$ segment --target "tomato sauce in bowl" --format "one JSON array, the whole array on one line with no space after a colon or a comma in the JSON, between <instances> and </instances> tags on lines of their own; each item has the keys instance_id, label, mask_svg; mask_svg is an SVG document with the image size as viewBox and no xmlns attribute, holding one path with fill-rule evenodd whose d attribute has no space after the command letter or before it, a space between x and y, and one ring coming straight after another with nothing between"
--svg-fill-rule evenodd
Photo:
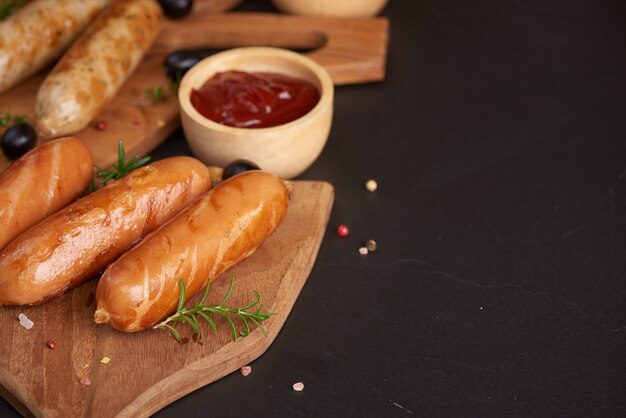
<instances>
[{"instance_id":1,"label":"tomato sauce in bowl","mask_svg":"<svg viewBox=\"0 0 626 418\"><path fill-rule=\"evenodd\" d=\"M320 99L320 95L316 87L308 81L281 74L268 72L249 72L232 70L217 73L209 79L199 88L192 90L190 98L191 103L196 110L205 117L218 123L229 126L243 128L261 128L272 127L288 123L303 116L313 109Z\"/></svg>"}]
</instances>

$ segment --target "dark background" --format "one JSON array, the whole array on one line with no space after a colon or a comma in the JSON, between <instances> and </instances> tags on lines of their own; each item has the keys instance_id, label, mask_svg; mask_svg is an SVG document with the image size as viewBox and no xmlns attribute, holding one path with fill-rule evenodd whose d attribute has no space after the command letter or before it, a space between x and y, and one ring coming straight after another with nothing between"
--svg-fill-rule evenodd
<instances>
[{"instance_id":1,"label":"dark background","mask_svg":"<svg viewBox=\"0 0 626 418\"><path fill-rule=\"evenodd\" d=\"M322 157L300 178L329 181L335 186L336 198L328 230L313 271L280 335L265 354L252 363L252 374L244 378L238 371L181 399L157 413L157 417L208 416L232 417L411 416L489 416L612 417L626 414L626 2L587 0L500 1L476 0L391 0L382 14L391 20L391 32L386 81L375 84L337 87L333 130ZM154 153L157 158L189 152L180 131ZM378 242L379 250L363 258L356 250L370 237ZM269 2L249 0L237 10L274 10ZM379 191L369 194L362 185L369 177L379 181ZM342 240L333 231L342 222L351 228L350 236ZM13 417L17 413L0 399L0 415ZM305 383L304 392L293 392L291 385L299 380Z\"/></svg>"}]
</instances>

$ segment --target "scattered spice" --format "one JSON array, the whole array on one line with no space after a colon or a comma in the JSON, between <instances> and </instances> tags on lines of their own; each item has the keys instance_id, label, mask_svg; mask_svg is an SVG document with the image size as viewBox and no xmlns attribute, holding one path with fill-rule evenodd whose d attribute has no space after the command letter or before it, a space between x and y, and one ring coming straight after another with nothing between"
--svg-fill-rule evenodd
<instances>
[{"instance_id":1,"label":"scattered spice","mask_svg":"<svg viewBox=\"0 0 626 418\"><path fill-rule=\"evenodd\" d=\"M160 118L157 122L157 127L161 128L165 126L165 122L161 119Z\"/></svg>"},{"instance_id":2,"label":"scattered spice","mask_svg":"<svg viewBox=\"0 0 626 418\"><path fill-rule=\"evenodd\" d=\"M51 349L53 350L57 348L57 346L55 342L51 340L50 339L47 343L47 346Z\"/></svg>"},{"instance_id":3,"label":"scattered spice","mask_svg":"<svg viewBox=\"0 0 626 418\"><path fill-rule=\"evenodd\" d=\"M304 383L302 382L298 382L293 384L293 390L296 391L300 392L301 391L304 389Z\"/></svg>"},{"instance_id":4,"label":"scattered spice","mask_svg":"<svg viewBox=\"0 0 626 418\"><path fill-rule=\"evenodd\" d=\"M89 386L91 385L91 381L90 381L89 377L85 376L80 379L80 383L85 386Z\"/></svg>"},{"instance_id":5,"label":"scattered spice","mask_svg":"<svg viewBox=\"0 0 626 418\"><path fill-rule=\"evenodd\" d=\"M365 184L365 188L370 192L374 192L377 190L378 186L377 182L373 179L368 179Z\"/></svg>"},{"instance_id":6,"label":"scattered spice","mask_svg":"<svg viewBox=\"0 0 626 418\"><path fill-rule=\"evenodd\" d=\"M361 255L367 255L368 253L368 249L365 247L360 247L359 250L358 250Z\"/></svg>"},{"instance_id":7,"label":"scattered spice","mask_svg":"<svg viewBox=\"0 0 626 418\"><path fill-rule=\"evenodd\" d=\"M365 246L369 252L373 252L377 250L377 242L371 239L369 240L368 240Z\"/></svg>"},{"instance_id":8,"label":"scattered spice","mask_svg":"<svg viewBox=\"0 0 626 418\"><path fill-rule=\"evenodd\" d=\"M140 121L138 120L133 120L133 122L132 122L134 126L138 126L140 125Z\"/></svg>"},{"instance_id":9,"label":"scattered spice","mask_svg":"<svg viewBox=\"0 0 626 418\"><path fill-rule=\"evenodd\" d=\"M103 357L100 361L101 364L107 364L109 363L111 359L110 358L105 356L106 357Z\"/></svg>"},{"instance_id":10,"label":"scattered spice","mask_svg":"<svg viewBox=\"0 0 626 418\"><path fill-rule=\"evenodd\" d=\"M337 234L341 237L347 237L349 233L349 229L346 225L342 224L337 227Z\"/></svg>"},{"instance_id":11,"label":"scattered spice","mask_svg":"<svg viewBox=\"0 0 626 418\"><path fill-rule=\"evenodd\" d=\"M106 122L104 121L99 121L95 126L96 129L100 131L102 131L106 130L108 126Z\"/></svg>"},{"instance_id":12,"label":"scattered spice","mask_svg":"<svg viewBox=\"0 0 626 418\"><path fill-rule=\"evenodd\" d=\"M248 376L251 372L252 370L250 366L245 366L241 367L240 371L243 376Z\"/></svg>"},{"instance_id":13,"label":"scattered spice","mask_svg":"<svg viewBox=\"0 0 626 418\"><path fill-rule=\"evenodd\" d=\"M24 313L20 313L18 316L19 321L21 325L22 326L27 329L30 329L34 326L34 322L29 319Z\"/></svg>"}]
</instances>

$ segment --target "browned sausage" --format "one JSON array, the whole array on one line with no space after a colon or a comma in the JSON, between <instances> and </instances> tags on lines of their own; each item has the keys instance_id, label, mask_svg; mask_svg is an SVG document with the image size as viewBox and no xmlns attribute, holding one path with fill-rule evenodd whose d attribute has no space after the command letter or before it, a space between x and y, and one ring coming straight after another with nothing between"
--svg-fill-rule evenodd
<instances>
[{"instance_id":1,"label":"browned sausage","mask_svg":"<svg viewBox=\"0 0 626 418\"><path fill-rule=\"evenodd\" d=\"M152 234L108 268L99 281L96 296L98 306L95 316L96 323L108 323L116 329L128 332L139 331L151 326L175 310L179 293L178 278L184 278L188 299L206 286L208 278L214 279L220 274L248 256L272 234L286 215L288 203L288 192L283 182L273 175L259 171L251 171L236 176L220 184Z\"/></svg>"},{"instance_id":2,"label":"browned sausage","mask_svg":"<svg viewBox=\"0 0 626 418\"><path fill-rule=\"evenodd\" d=\"M108 4L110 0L83 0L79 1L65 0L39 0L30 2L22 7L0 24L0 93L8 89L44 67L57 58L78 35L95 17L102 8Z\"/></svg>"},{"instance_id":3,"label":"browned sausage","mask_svg":"<svg viewBox=\"0 0 626 418\"><path fill-rule=\"evenodd\" d=\"M19 236L0 252L0 304L35 304L43 302L77 285L103 269L140 239L172 217L196 198L206 192L211 186L208 170L200 161L189 157L172 157L136 170L125 177L81 199L32 227Z\"/></svg>"},{"instance_id":4,"label":"browned sausage","mask_svg":"<svg viewBox=\"0 0 626 418\"><path fill-rule=\"evenodd\" d=\"M162 16L161 6L154 0L115 0L79 38L70 48L43 82L38 92L35 109L37 129L42 138L51 138L72 133L84 128L113 97L149 49L157 34Z\"/></svg>"},{"instance_id":5,"label":"browned sausage","mask_svg":"<svg viewBox=\"0 0 626 418\"><path fill-rule=\"evenodd\" d=\"M92 157L80 140L70 137L43 144L24 155L0 175L0 250L21 232L72 202L86 189L92 177Z\"/></svg>"}]
</instances>

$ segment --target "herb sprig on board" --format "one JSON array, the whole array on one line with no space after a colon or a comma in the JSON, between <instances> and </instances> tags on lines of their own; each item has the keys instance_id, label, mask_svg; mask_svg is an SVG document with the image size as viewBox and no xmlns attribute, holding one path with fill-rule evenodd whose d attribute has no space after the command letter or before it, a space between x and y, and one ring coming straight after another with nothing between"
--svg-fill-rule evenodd
<instances>
[{"instance_id":1,"label":"herb sprig on board","mask_svg":"<svg viewBox=\"0 0 626 418\"><path fill-rule=\"evenodd\" d=\"M97 175L102 181L102 185L106 185L110 181L114 179L120 179L134 170L144 165L150 161L152 157L147 156L140 159L136 156L133 156L130 160L126 161L126 155L122 140L120 139L118 143L118 159L117 164L112 164L112 170L104 170L97 166L96 165Z\"/></svg>"},{"instance_id":2,"label":"herb sprig on board","mask_svg":"<svg viewBox=\"0 0 626 418\"><path fill-rule=\"evenodd\" d=\"M25 4L27 0L2 0L0 3L0 21L5 19L12 14L15 8Z\"/></svg>"},{"instance_id":3,"label":"herb sprig on board","mask_svg":"<svg viewBox=\"0 0 626 418\"><path fill-rule=\"evenodd\" d=\"M165 88L160 85L156 85L152 87L147 87L145 91L147 97L152 104L160 102L165 100L169 97L177 94L181 79L182 78L180 72L176 72L176 79L171 81L170 82L167 88Z\"/></svg>"},{"instance_id":4,"label":"herb sprig on board","mask_svg":"<svg viewBox=\"0 0 626 418\"><path fill-rule=\"evenodd\" d=\"M256 300L240 308L233 308L226 306L234 288L235 279L232 275L230 286L225 296L219 304L210 306L204 305L210 290L210 280L207 281L207 286L201 300L191 308L185 307L186 295L186 287L183 280L179 278L179 298L176 312L152 328L168 331L180 344L181 338L179 331L171 325L179 323L187 323L192 329L196 340L201 339L201 331L198 322L199 317L205 319L211 327L214 333L218 332L215 318L222 316L226 320L231 330L233 340L237 341L238 336L245 337L251 333L251 323L255 325L267 336L266 330L259 323L269 318L273 314L262 311L261 298L257 291L253 291ZM238 318L243 324L244 330L238 331L234 319Z\"/></svg>"},{"instance_id":5,"label":"herb sprig on board","mask_svg":"<svg viewBox=\"0 0 626 418\"><path fill-rule=\"evenodd\" d=\"M6 112L0 112L0 127L6 127L13 122L14 123L22 123L27 122L27 117L24 115L13 115L8 111Z\"/></svg>"}]
</instances>

